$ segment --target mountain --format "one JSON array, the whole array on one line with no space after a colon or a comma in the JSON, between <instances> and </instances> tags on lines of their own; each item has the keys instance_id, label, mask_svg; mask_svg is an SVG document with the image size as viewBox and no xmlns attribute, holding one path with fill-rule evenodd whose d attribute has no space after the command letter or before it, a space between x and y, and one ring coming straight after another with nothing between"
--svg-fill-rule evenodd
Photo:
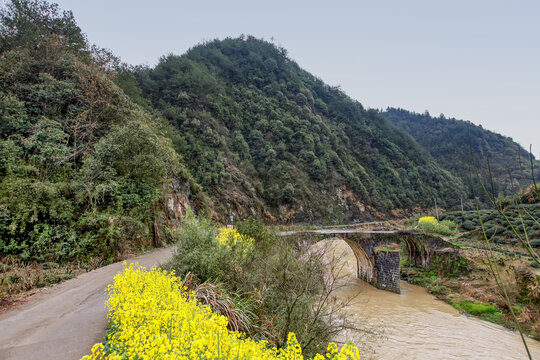
<instances>
[{"instance_id":1,"label":"mountain","mask_svg":"<svg viewBox=\"0 0 540 360\"><path fill-rule=\"evenodd\" d=\"M516 194L520 188L525 188L532 184L531 167L531 158L533 163L535 178L540 178L540 163L524 149L510 138L506 137L483 128L470 122L442 116L434 117L427 113L421 114L397 108L389 108L381 114L394 124L408 133L444 168L461 179L465 183L470 184L471 175L475 184L477 175L491 193L505 195ZM487 195L476 186L478 195L487 203ZM473 167L473 158L477 171ZM472 198L470 191L467 198Z\"/></svg>"},{"instance_id":2,"label":"mountain","mask_svg":"<svg viewBox=\"0 0 540 360\"><path fill-rule=\"evenodd\" d=\"M164 56L154 68L139 67L120 75L117 83L140 104L156 111L180 131L179 150L194 177L212 197L217 214L236 214L241 217L253 215L277 221L311 221L336 223L363 220L395 210L431 206L436 198L441 206L451 206L459 203L459 194L466 194L466 186L463 181L444 169L408 134L394 125L374 110L367 110L336 87L330 87L289 59L285 50L265 41L249 36L211 41L194 47L182 56L172 55Z\"/></svg>"}]
</instances>

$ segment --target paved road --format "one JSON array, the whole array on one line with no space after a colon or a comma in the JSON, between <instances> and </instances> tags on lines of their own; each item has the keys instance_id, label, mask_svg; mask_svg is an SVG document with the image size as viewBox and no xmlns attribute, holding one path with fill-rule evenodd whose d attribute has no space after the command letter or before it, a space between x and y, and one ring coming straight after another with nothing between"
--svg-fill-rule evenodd
<instances>
[{"instance_id":1,"label":"paved road","mask_svg":"<svg viewBox=\"0 0 540 360\"><path fill-rule=\"evenodd\" d=\"M29 360L33 359L48 360L79 359L84 355L89 353L93 344L103 341L103 336L107 326L105 303L107 296L104 290L112 281L115 274L123 269L123 264L119 262L84 274L48 289L43 293L38 295L23 306L12 310L0 316L0 359L14 359ZM176 249L172 247L162 249L130 259L127 262L138 262L141 266L149 267L163 263L171 258Z\"/></svg>"}]
</instances>

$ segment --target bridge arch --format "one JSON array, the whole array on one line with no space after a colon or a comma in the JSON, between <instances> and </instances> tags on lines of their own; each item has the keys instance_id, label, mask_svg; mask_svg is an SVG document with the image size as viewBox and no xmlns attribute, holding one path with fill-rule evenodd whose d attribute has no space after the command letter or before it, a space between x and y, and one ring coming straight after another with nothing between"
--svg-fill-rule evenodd
<instances>
[{"instance_id":1,"label":"bridge arch","mask_svg":"<svg viewBox=\"0 0 540 360\"><path fill-rule=\"evenodd\" d=\"M373 281L374 273L374 264L372 260L364 249L359 245L355 242L340 237L340 241L341 240L345 241L354 253L357 263L357 277L362 280L370 283Z\"/></svg>"},{"instance_id":2,"label":"bridge arch","mask_svg":"<svg viewBox=\"0 0 540 360\"><path fill-rule=\"evenodd\" d=\"M408 260L409 263L416 266L427 266L429 262L429 251L421 242L414 238L409 236L403 237L403 243L405 244Z\"/></svg>"}]
</instances>

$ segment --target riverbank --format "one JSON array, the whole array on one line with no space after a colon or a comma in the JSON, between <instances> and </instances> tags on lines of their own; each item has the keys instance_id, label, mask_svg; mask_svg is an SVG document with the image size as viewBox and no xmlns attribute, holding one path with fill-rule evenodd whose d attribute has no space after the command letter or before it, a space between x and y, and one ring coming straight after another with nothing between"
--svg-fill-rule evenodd
<instances>
[{"instance_id":1,"label":"riverbank","mask_svg":"<svg viewBox=\"0 0 540 360\"><path fill-rule=\"evenodd\" d=\"M520 327L526 334L535 339L540 340L540 284L538 278L528 265L527 260L517 256L511 256L500 253L491 253L481 249L466 248L460 250L460 255L467 265L462 269L455 269L457 262L447 264L434 262L429 269L407 266L404 262L401 269L402 279L410 283L424 287L432 294L462 312L516 331L518 329L511 313L511 309L516 316ZM505 285L506 291L512 304L512 309L509 308L502 292L497 285L489 264L488 255L492 257L492 264L496 266Z\"/></svg>"}]
</instances>

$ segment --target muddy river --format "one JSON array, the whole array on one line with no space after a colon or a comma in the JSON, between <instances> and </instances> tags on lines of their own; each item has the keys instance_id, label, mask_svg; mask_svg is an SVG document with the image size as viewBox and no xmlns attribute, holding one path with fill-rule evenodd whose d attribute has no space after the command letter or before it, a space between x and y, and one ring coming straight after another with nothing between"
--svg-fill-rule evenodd
<instances>
[{"instance_id":1,"label":"muddy river","mask_svg":"<svg viewBox=\"0 0 540 360\"><path fill-rule=\"evenodd\" d=\"M326 240L326 244L331 244L335 257L342 266L340 282L341 286L336 293L338 301L353 298L348 305L341 311L353 329L346 330L335 339L340 342L350 339L361 349L362 359L527 359L519 334L494 324L463 315L449 305L436 299L423 288L402 282L400 295L376 289L355 277L356 261L352 252L343 240ZM540 342L528 338L528 345L534 359L540 359Z\"/></svg>"}]
</instances>

